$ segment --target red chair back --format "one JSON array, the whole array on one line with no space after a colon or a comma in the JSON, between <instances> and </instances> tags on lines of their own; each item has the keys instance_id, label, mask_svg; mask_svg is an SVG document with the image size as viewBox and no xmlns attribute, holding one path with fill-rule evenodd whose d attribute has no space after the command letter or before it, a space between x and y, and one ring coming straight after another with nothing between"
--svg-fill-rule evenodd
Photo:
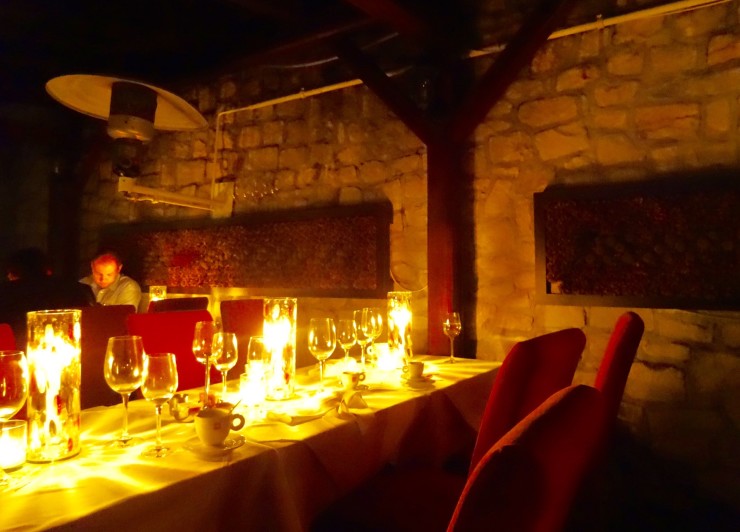
<instances>
[{"instance_id":1,"label":"red chair back","mask_svg":"<svg viewBox=\"0 0 740 532\"><path fill-rule=\"evenodd\" d=\"M15 335L12 328L9 324L5 323L0 323L0 350L14 350L18 349L16 342ZM25 345L20 349L25 351Z\"/></svg>"},{"instance_id":2,"label":"red chair back","mask_svg":"<svg viewBox=\"0 0 740 532\"><path fill-rule=\"evenodd\" d=\"M612 332L594 383L594 387L601 391L607 404L607 410L611 419L616 419L630 370L644 331L644 323L638 314L631 312L626 312L619 317Z\"/></svg>"},{"instance_id":3,"label":"red chair back","mask_svg":"<svg viewBox=\"0 0 740 532\"><path fill-rule=\"evenodd\" d=\"M183 390L205 386L205 368L195 358L192 348L195 326L198 321L212 321L212 315L206 310L194 310L192 311L183 311L131 314L127 319L127 327L129 334L142 336L145 353L171 352L175 354L178 370L178 389ZM219 381L217 372L213 370L211 374L211 382Z\"/></svg>"},{"instance_id":4,"label":"red chair back","mask_svg":"<svg viewBox=\"0 0 740 532\"><path fill-rule=\"evenodd\" d=\"M200 296L198 297L187 297L169 298L158 300L153 300L149 302L147 310L148 313L157 312L183 311L185 310L206 310L208 307L209 300L207 296Z\"/></svg>"},{"instance_id":5,"label":"red chair back","mask_svg":"<svg viewBox=\"0 0 740 532\"><path fill-rule=\"evenodd\" d=\"M127 317L137 311L133 305L110 305L104 306L85 307L81 309L81 405L83 409L103 405L107 406L120 403L122 397L109 388L104 378L104 359L106 352L108 339L113 336L128 335L126 323Z\"/></svg>"},{"instance_id":6,"label":"red chair back","mask_svg":"<svg viewBox=\"0 0 740 532\"><path fill-rule=\"evenodd\" d=\"M498 440L481 458L469 476L448 527L448 532L479 530L515 530L519 532L550 532L563 529L580 488L602 457L606 431L606 409L601 393L594 388L583 385L572 385L555 393Z\"/></svg>"},{"instance_id":7,"label":"red chair back","mask_svg":"<svg viewBox=\"0 0 740 532\"><path fill-rule=\"evenodd\" d=\"M471 461L470 472L475 467L478 461L496 441L555 392L570 385L585 345L586 339L584 334L580 329L570 328L540 336L515 344L507 355L497 373L483 414L479 431Z\"/></svg>"},{"instance_id":8,"label":"red chair back","mask_svg":"<svg viewBox=\"0 0 740 532\"><path fill-rule=\"evenodd\" d=\"M263 329L263 299L238 299L221 301L220 306L222 325L224 332L233 332L237 335L239 358L237 364L229 373L229 378L235 378L245 371L249 340L251 336L261 336Z\"/></svg>"}]
</instances>

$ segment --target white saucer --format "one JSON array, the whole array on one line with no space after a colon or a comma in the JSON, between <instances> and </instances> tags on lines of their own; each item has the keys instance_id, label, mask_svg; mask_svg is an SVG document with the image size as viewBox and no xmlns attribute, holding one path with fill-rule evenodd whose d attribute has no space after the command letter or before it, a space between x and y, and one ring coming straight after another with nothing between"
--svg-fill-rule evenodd
<instances>
[{"instance_id":1,"label":"white saucer","mask_svg":"<svg viewBox=\"0 0 740 532\"><path fill-rule=\"evenodd\" d=\"M196 437L190 439L184 444L184 448L196 454L205 459L218 460L228 455L231 451L244 445L246 439L241 435L237 435L226 439L223 445L219 446L213 446L204 444Z\"/></svg>"},{"instance_id":2,"label":"white saucer","mask_svg":"<svg viewBox=\"0 0 740 532\"><path fill-rule=\"evenodd\" d=\"M409 378L403 377L403 380L406 385L412 388L422 388L430 386L433 384L434 380L431 376L423 376L421 377Z\"/></svg>"}]
</instances>

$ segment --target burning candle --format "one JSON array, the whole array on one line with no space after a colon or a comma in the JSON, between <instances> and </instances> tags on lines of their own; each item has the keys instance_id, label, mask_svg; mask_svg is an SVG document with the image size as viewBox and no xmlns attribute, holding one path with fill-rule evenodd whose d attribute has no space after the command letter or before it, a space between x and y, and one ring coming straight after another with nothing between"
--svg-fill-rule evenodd
<instances>
[{"instance_id":1,"label":"burning candle","mask_svg":"<svg viewBox=\"0 0 740 532\"><path fill-rule=\"evenodd\" d=\"M28 342L27 355L31 380L27 405L28 417L28 462L48 462L71 457L79 453L80 449L80 342L80 310L52 310L28 312Z\"/></svg>"},{"instance_id":2,"label":"burning candle","mask_svg":"<svg viewBox=\"0 0 740 532\"><path fill-rule=\"evenodd\" d=\"M11 420L9 421L0 423L0 469L5 470L11 470L20 467L26 460L27 424L25 420Z\"/></svg>"},{"instance_id":3,"label":"burning candle","mask_svg":"<svg viewBox=\"0 0 740 532\"><path fill-rule=\"evenodd\" d=\"M413 356L411 342L411 327L412 321L411 302L411 292L402 291L388 292L388 345L389 355L392 360L384 363L385 369L392 369L388 366L398 367L408 361ZM378 365L381 365L380 360Z\"/></svg>"},{"instance_id":4,"label":"burning candle","mask_svg":"<svg viewBox=\"0 0 740 532\"><path fill-rule=\"evenodd\" d=\"M268 354L268 361L266 370L267 398L277 400L287 399L291 397L294 391L296 352L296 332L297 300L293 298L283 298L279 299L265 299L264 306L263 338Z\"/></svg>"}]
</instances>

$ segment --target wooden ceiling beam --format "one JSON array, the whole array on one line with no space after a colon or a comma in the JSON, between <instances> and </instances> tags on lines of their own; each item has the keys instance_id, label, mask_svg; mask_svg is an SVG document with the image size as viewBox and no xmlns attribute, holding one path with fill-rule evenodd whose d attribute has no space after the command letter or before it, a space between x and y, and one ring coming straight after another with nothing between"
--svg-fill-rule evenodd
<instances>
[{"instance_id":1,"label":"wooden ceiling beam","mask_svg":"<svg viewBox=\"0 0 740 532\"><path fill-rule=\"evenodd\" d=\"M349 65L355 73L398 117L410 129L427 145L438 137L432 124L410 98L403 93L382 70L351 42L344 39L335 41L334 48L338 56Z\"/></svg>"},{"instance_id":2,"label":"wooden ceiling beam","mask_svg":"<svg viewBox=\"0 0 740 532\"><path fill-rule=\"evenodd\" d=\"M530 63L537 52L556 28L557 24L562 21L576 4L576 0L545 0L528 17L523 25L490 67L478 80L470 93L457 110L452 118L449 130L454 142L462 142L470 136L496 102L503 96L510 85L518 76L521 70Z\"/></svg>"},{"instance_id":3,"label":"wooden ceiling beam","mask_svg":"<svg viewBox=\"0 0 740 532\"><path fill-rule=\"evenodd\" d=\"M422 18L393 0L343 0L347 3L352 5L357 9L399 31L402 34L410 37L421 42L425 41L428 37L430 33L429 25Z\"/></svg>"}]
</instances>

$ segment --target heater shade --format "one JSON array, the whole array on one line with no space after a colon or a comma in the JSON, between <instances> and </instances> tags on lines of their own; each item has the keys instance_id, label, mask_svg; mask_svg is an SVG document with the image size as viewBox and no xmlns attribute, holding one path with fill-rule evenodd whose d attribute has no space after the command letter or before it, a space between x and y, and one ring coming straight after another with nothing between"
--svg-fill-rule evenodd
<instances>
[{"instance_id":1,"label":"heater shade","mask_svg":"<svg viewBox=\"0 0 740 532\"><path fill-rule=\"evenodd\" d=\"M207 126L206 120L198 111L182 98L164 89L141 82L112 77L96 75L76 74L56 77L47 82L46 87L47 92L55 99L64 105L81 113L97 118L108 120L111 114L111 100L114 84L135 85L148 88L156 94L156 109L153 119L154 129L168 131L184 131L201 129Z\"/></svg>"}]
</instances>

